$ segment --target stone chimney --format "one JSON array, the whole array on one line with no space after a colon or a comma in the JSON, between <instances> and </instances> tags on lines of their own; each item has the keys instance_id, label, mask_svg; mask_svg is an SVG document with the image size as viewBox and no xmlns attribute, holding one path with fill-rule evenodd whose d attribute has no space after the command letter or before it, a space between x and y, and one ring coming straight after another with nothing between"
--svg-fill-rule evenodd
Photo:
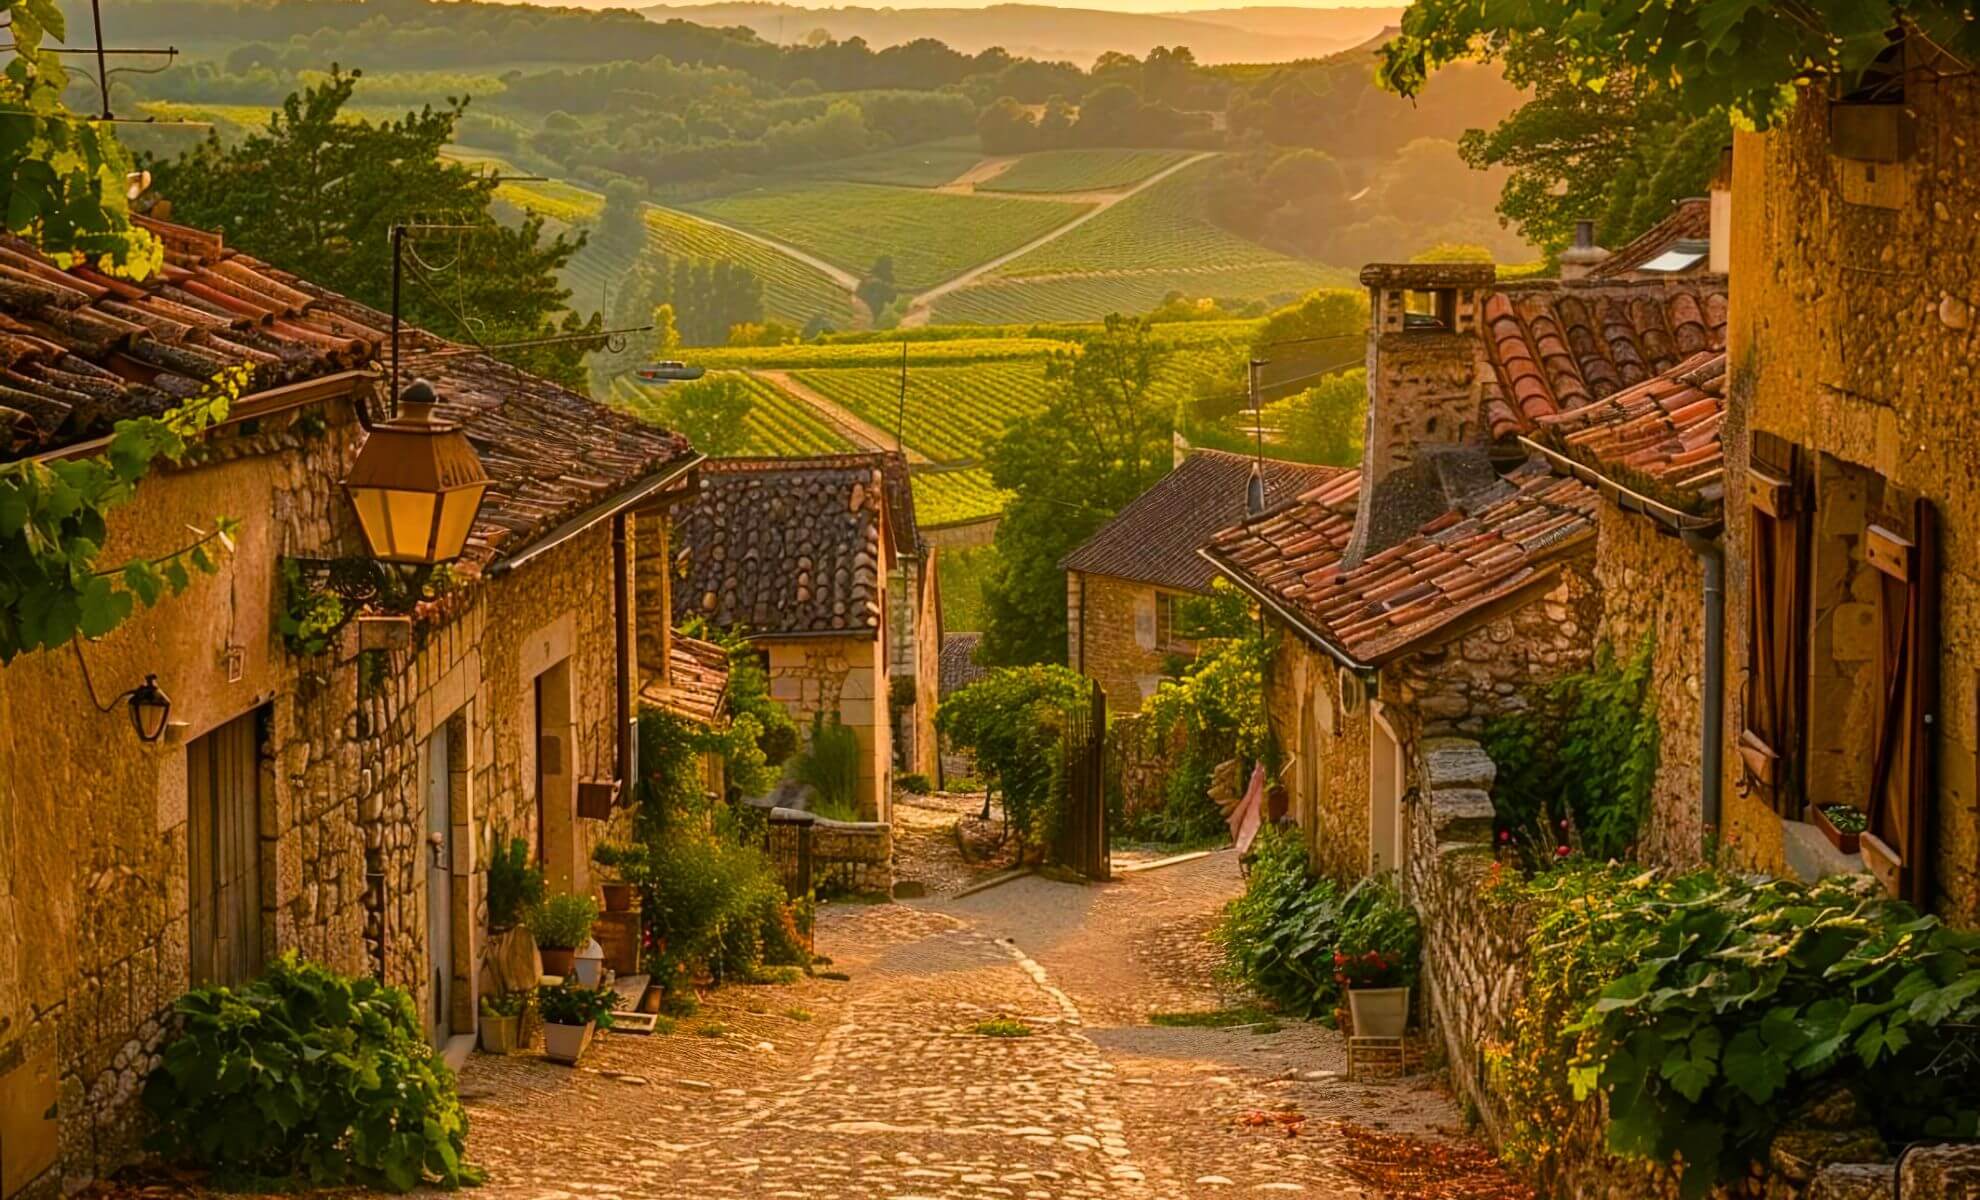
<instances>
[{"instance_id":1,"label":"stone chimney","mask_svg":"<svg viewBox=\"0 0 1980 1200\"><path fill-rule=\"evenodd\" d=\"M1611 257L1611 252L1596 244L1594 236L1594 226L1592 220L1577 220L1575 224L1573 244L1559 255L1559 276L1564 283L1585 279L1593 268Z\"/></svg>"},{"instance_id":2,"label":"stone chimney","mask_svg":"<svg viewBox=\"0 0 1980 1200\"><path fill-rule=\"evenodd\" d=\"M1722 275L1729 274L1729 258L1732 209L1732 150L1729 146L1721 154L1719 165L1710 183L1709 196L1709 248L1707 269L1711 274Z\"/></svg>"},{"instance_id":3,"label":"stone chimney","mask_svg":"<svg viewBox=\"0 0 1980 1200\"><path fill-rule=\"evenodd\" d=\"M1359 276L1370 292L1371 325L1367 349L1367 410L1359 508L1349 566L1394 540L1371 522L1377 509L1399 513L1410 506L1390 493L1405 488L1439 452L1486 442L1476 366L1481 349L1482 306L1497 277L1491 262L1369 264Z\"/></svg>"}]
</instances>

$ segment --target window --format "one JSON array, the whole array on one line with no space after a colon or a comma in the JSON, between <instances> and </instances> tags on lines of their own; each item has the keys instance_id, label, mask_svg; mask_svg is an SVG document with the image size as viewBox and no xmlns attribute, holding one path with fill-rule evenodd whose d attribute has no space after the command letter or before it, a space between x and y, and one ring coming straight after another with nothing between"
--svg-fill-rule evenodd
<instances>
[{"instance_id":1,"label":"window","mask_svg":"<svg viewBox=\"0 0 1980 1200\"><path fill-rule=\"evenodd\" d=\"M260 805L262 709L243 715L193 742L187 749L190 934L190 968L192 983L237 986L252 980L262 966Z\"/></svg>"},{"instance_id":2,"label":"window","mask_svg":"<svg viewBox=\"0 0 1980 1200\"><path fill-rule=\"evenodd\" d=\"M1739 744L1742 767L1742 792L1756 796L1784 818L1800 819L1803 800L1802 774L1807 679L1809 507L1802 455L1792 446L1768 447L1766 434L1756 434L1754 459L1748 471L1749 562L1750 566L1744 721Z\"/></svg>"},{"instance_id":3,"label":"window","mask_svg":"<svg viewBox=\"0 0 1980 1200\"><path fill-rule=\"evenodd\" d=\"M1192 652L1195 644L1183 634L1187 627L1181 609L1187 597L1175 593L1157 592L1156 597L1156 645L1158 650Z\"/></svg>"},{"instance_id":4,"label":"window","mask_svg":"<svg viewBox=\"0 0 1980 1200\"><path fill-rule=\"evenodd\" d=\"M1936 512L1930 502L1920 498L1913 503L1911 538L1873 524L1865 532L1866 557L1878 576L1878 635L1875 744L1867 818L1865 862L1893 894L1923 908L1932 900L1928 838L1932 816L1934 749L1932 729L1939 699L1938 586L1938 541Z\"/></svg>"}]
</instances>

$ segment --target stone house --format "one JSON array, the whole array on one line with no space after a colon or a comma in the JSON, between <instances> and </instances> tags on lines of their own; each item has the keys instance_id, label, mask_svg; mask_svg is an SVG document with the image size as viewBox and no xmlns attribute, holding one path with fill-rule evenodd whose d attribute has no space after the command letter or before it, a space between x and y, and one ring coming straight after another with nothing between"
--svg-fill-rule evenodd
<instances>
[{"instance_id":1,"label":"stone house","mask_svg":"<svg viewBox=\"0 0 1980 1200\"><path fill-rule=\"evenodd\" d=\"M219 514L239 518L240 537L217 571L101 638L18 658L0 671L0 713L10 729L0 761L0 1153L7 1196L52 1194L126 1162L137 1148L136 1092L157 1058L170 1005L190 984L241 982L286 950L407 988L437 1044L464 1053L482 987L487 853L513 837L533 846L558 888L587 889L589 848L605 831L614 787L628 774L632 596L623 544L632 510L666 501L699 461L682 437L642 425L469 349L414 332L403 339L409 376L432 380L445 419L465 426L492 482L447 587L399 615L371 606L314 645L285 641L277 621L302 601L338 597L333 612L354 615L379 581L339 488L370 421L386 412L377 368L386 317L228 249L216 234L151 222L168 249L165 269L142 285L55 266L16 238L0 240L7 284L0 296L8 461L91 454L116 419L165 410L232 365L253 369L247 391L181 466L160 466L111 517L105 562L169 553ZM114 697L151 674L171 698L170 722L158 742L140 742Z\"/></svg>"},{"instance_id":2,"label":"stone house","mask_svg":"<svg viewBox=\"0 0 1980 1200\"><path fill-rule=\"evenodd\" d=\"M888 594L896 601L889 605L889 711L893 722L894 762L902 772L920 774L932 780L939 776L939 744L934 724L940 691L943 620L939 584L938 547L923 535L917 522L907 462L902 455L885 455L890 528L899 547L888 583Z\"/></svg>"},{"instance_id":3,"label":"stone house","mask_svg":"<svg viewBox=\"0 0 1980 1200\"><path fill-rule=\"evenodd\" d=\"M701 468L699 490L677 513L673 609L677 622L697 617L744 636L759 650L768 671L772 697L787 707L807 739L815 717L838 722L856 733L860 750L858 801L863 818L884 822L890 818L894 723L888 711L893 606L913 606L917 597L893 595L889 586L902 559L917 552L911 521L912 497L906 472L892 468L896 454L865 453L799 458L740 458L711 460ZM939 654L922 654L920 664L931 677L916 684L921 694L936 695Z\"/></svg>"},{"instance_id":4,"label":"stone house","mask_svg":"<svg viewBox=\"0 0 1980 1200\"><path fill-rule=\"evenodd\" d=\"M1203 555L1255 599L1282 637L1268 684L1268 708L1285 757L1284 779L1316 865L1342 880L1397 867L1407 855L1413 821L1490 823L1492 811L1482 792L1463 796L1468 812L1420 813L1422 749L1432 738L1480 734L1492 718L1525 709L1536 690L1589 662L1604 630L1603 581L1595 553L1600 496L1577 479L1554 476L1518 442L1544 419L1603 400L1723 343L1724 281L1694 272L1499 284L1490 264L1370 265L1369 408L1362 468L1217 533Z\"/></svg>"},{"instance_id":5,"label":"stone house","mask_svg":"<svg viewBox=\"0 0 1980 1200\"><path fill-rule=\"evenodd\" d=\"M1067 581L1068 665L1100 683L1113 714L1135 714L1164 678L1173 677L1175 660L1194 657L1194 645L1184 634L1179 604L1191 596L1207 595L1217 571L1198 554L1216 531L1243 518L1256 464L1267 504L1315 488L1345 473L1345 468L1264 459L1214 450L1196 450L1060 560Z\"/></svg>"},{"instance_id":6,"label":"stone house","mask_svg":"<svg viewBox=\"0 0 1980 1200\"><path fill-rule=\"evenodd\" d=\"M1768 134L1737 134L1731 162L1729 379L1724 430L1728 636L1724 677L1724 825L1736 861L1777 872L1795 867L1813 807L1846 803L1868 814L1863 862L1898 894L1965 926L1980 923L1980 787L1980 470L1980 419L1970 398L1980 348L1975 313L1980 304L1980 149L1980 80L1915 37L1893 41L1884 82L1872 96L1805 94L1790 117Z\"/></svg>"}]
</instances>

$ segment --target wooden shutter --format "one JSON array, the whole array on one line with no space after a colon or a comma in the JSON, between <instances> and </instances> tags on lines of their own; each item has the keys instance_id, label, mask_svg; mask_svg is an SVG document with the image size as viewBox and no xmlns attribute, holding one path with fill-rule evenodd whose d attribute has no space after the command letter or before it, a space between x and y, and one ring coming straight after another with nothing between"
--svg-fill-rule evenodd
<instances>
[{"instance_id":1,"label":"wooden shutter","mask_svg":"<svg viewBox=\"0 0 1980 1200\"><path fill-rule=\"evenodd\" d=\"M1912 539L1874 525L1866 532L1866 557L1880 574L1877 719L1866 841L1873 843L1864 857L1895 895L1923 908L1931 903L1930 848L1938 697L1938 534L1936 513L1929 500L1915 502Z\"/></svg>"},{"instance_id":2,"label":"wooden shutter","mask_svg":"<svg viewBox=\"0 0 1980 1200\"><path fill-rule=\"evenodd\" d=\"M194 983L242 984L252 979L261 967L260 773L257 713L249 713L197 740L188 749L188 827L191 975Z\"/></svg>"},{"instance_id":3,"label":"wooden shutter","mask_svg":"<svg viewBox=\"0 0 1980 1200\"><path fill-rule=\"evenodd\" d=\"M1749 611L1744 721L1739 748L1743 766L1742 793L1760 796L1776 813L1798 820L1803 800L1801 769L1806 720L1809 526L1805 491L1791 462L1788 471L1778 474L1758 464L1748 471L1749 551Z\"/></svg>"}]
</instances>

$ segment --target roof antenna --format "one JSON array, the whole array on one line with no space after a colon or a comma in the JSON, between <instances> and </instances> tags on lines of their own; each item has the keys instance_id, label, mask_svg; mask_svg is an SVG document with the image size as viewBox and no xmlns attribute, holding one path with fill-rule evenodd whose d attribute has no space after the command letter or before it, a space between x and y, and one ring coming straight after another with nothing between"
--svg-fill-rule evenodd
<instances>
[{"instance_id":1,"label":"roof antenna","mask_svg":"<svg viewBox=\"0 0 1980 1200\"><path fill-rule=\"evenodd\" d=\"M1254 420L1255 454L1251 472L1247 485L1246 516L1256 516L1265 509L1265 484L1262 467L1262 398L1260 388L1260 372L1266 361L1253 358L1248 363L1249 388Z\"/></svg>"}]
</instances>

